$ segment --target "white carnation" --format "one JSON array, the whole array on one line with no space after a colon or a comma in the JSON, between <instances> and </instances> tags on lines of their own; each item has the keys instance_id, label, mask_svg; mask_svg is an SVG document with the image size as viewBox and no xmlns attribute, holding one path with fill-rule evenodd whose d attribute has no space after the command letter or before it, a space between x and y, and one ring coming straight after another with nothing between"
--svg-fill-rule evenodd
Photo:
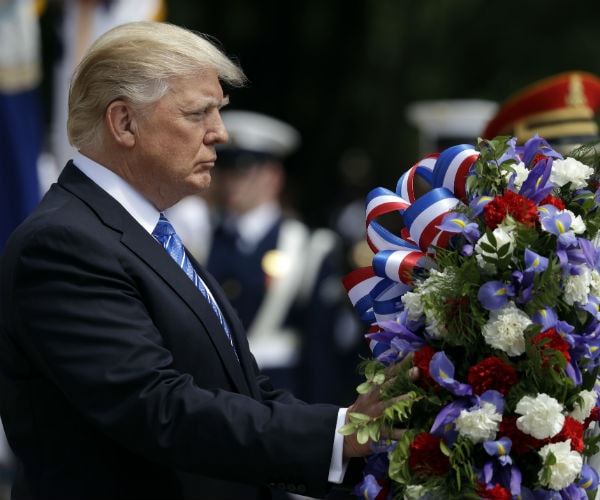
<instances>
[{"instance_id":1,"label":"white carnation","mask_svg":"<svg viewBox=\"0 0 600 500\"><path fill-rule=\"evenodd\" d=\"M528 315L519 309L510 301L505 307L491 312L488 321L482 328L482 334L486 343L492 347L499 349L505 352L510 356L518 356L525 352L525 344L524 331L532 322Z\"/></svg>"},{"instance_id":2,"label":"white carnation","mask_svg":"<svg viewBox=\"0 0 600 500\"><path fill-rule=\"evenodd\" d=\"M524 396L516 405L515 412L521 415L516 421L516 425L519 430L538 439L543 439L552 437L562 430L565 418L562 413L563 407L556 399L544 393L540 393L535 398L530 396Z\"/></svg>"},{"instance_id":3,"label":"white carnation","mask_svg":"<svg viewBox=\"0 0 600 500\"><path fill-rule=\"evenodd\" d=\"M584 390L579 393L581 399L581 403L578 399L573 405L573 409L570 413L570 416L581 423L583 423L590 415L592 410L595 406L598 398L598 394L593 390Z\"/></svg>"},{"instance_id":4,"label":"white carnation","mask_svg":"<svg viewBox=\"0 0 600 500\"><path fill-rule=\"evenodd\" d=\"M583 189L587 185L587 181L594 172L594 169L571 157L563 159L554 159L550 176L550 180L556 187L562 187L571 181L571 189Z\"/></svg>"},{"instance_id":5,"label":"white carnation","mask_svg":"<svg viewBox=\"0 0 600 500\"><path fill-rule=\"evenodd\" d=\"M600 273L597 273L599 272L595 269L591 271L590 278L590 290L591 294L596 296L600 295Z\"/></svg>"},{"instance_id":6,"label":"white carnation","mask_svg":"<svg viewBox=\"0 0 600 500\"><path fill-rule=\"evenodd\" d=\"M582 456L578 452L571 450L571 441L569 438L567 441L548 444L540 449L539 454L544 462L551 452L556 459L552 465L545 465L543 469L539 471L538 476L544 486L556 491L565 488L575 481L581 472L583 464ZM543 479L543 472L546 467L551 471L547 483Z\"/></svg>"},{"instance_id":7,"label":"white carnation","mask_svg":"<svg viewBox=\"0 0 600 500\"><path fill-rule=\"evenodd\" d=\"M484 234L475 245L475 254L477 262L480 268L481 269L486 272L492 274L496 272L496 268L495 263L484 260L483 256L497 260L497 252L487 252L482 249L482 244L491 244L487 234ZM514 239L511 234L505 230L505 228L498 226L493 231L493 235L496 241L496 250L504 245L509 244L509 253L513 252L515 245Z\"/></svg>"},{"instance_id":8,"label":"white carnation","mask_svg":"<svg viewBox=\"0 0 600 500\"><path fill-rule=\"evenodd\" d=\"M522 161L517 164L513 166L515 172L507 172L505 177L508 182L511 176L515 175L514 180L514 185L517 193L521 187L523 183L527 178L530 172Z\"/></svg>"},{"instance_id":9,"label":"white carnation","mask_svg":"<svg viewBox=\"0 0 600 500\"><path fill-rule=\"evenodd\" d=\"M569 210L565 210L562 212L568 213L571 218L571 222L570 226L569 231L575 234L583 234L586 229L585 223L580 215L576 215Z\"/></svg>"},{"instance_id":10,"label":"white carnation","mask_svg":"<svg viewBox=\"0 0 600 500\"><path fill-rule=\"evenodd\" d=\"M411 292L405 292L401 297L401 301L404 303L405 309L407 312L407 317L409 321L418 321L423 314L423 304L421 300L421 296L419 293Z\"/></svg>"},{"instance_id":11,"label":"white carnation","mask_svg":"<svg viewBox=\"0 0 600 500\"><path fill-rule=\"evenodd\" d=\"M419 288L423 305L423 313L425 316L425 330L434 338L443 338L447 333L447 319L439 305L440 301L442 303L449 292L454 294L456 289L457 277L455 272L448 268L441 271L434 269L430 269L428 278L423 282Z\"/></svg>"},{"instance_id":12,"label":"white carnation","mask_svg":"<svg viewBox=\"0 0 600 500\"><path fill-rule=\"evenodd\" d=\"M568 274L564 279L563 284L563 296L565 301L568 305L579 304L585 305L588 301L588 295L590 292L590 288L592 280L591 273L585 268L581 274L575 275Z\"/></svg>"},{"instance_id":13,"label":"white carnation","mask_svg":"<svg viewBox=\"0 0 600 500\"><path fill-rule=\"evenodd\" d=\"M482 407L472 411L462 410L455 422L455 426L460 435L465 437L474 443L480 443L486 441L495 439L499 424L502 419L502 415L496 411L496 406L490 403L484 403Z\"/></svg>"}]
</instances>

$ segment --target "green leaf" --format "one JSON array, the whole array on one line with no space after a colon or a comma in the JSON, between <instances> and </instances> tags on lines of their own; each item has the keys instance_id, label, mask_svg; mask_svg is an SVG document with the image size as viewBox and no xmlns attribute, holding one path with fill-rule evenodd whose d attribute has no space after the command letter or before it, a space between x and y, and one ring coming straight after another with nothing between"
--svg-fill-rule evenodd
<instances>
[{"instance_id":1,"label":"green leaf","mask_svg":"<svg viewBox=\"0 0 600 500\"><path fill-rule=\"evenodd\" d=\"M357 439L358 443L363 444L367 443L369 440L369 428L366 426L360 428L357 433Z\"/></svg>"}]
</instances>

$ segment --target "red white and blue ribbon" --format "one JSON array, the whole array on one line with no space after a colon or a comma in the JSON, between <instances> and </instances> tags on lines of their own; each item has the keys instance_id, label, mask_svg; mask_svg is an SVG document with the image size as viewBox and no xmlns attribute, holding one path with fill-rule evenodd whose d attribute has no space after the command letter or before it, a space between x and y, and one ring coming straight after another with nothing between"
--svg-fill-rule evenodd
<instances>
[{"instance_id":1,"label":"red white and blue ribbon","mask_svg":"<svg viewBox=\"0 0 600 500\"><path fill-rule=\"evenodd\" d=\"M412 288L413 278L419 270L434 267L433 252L434 247L445 247L452 234L438 229L442 219L467 200L466 179L479 154L472 145L460 145L449 148L441 153L427 156L402 175L397 182L396 192L380 187L373 189L366 197L366 223L367 241L374 254L372 265L355 270L345 277L344 282L348 295L362 320L372 325L372 330L376 330L381 321L393 319L401 307L399 298ZM397 235L380 224L376 219L386 214L398 214L402 228ZM418 180L431 189L418 197L416 193Z\"/></svg>"}]
</instances>

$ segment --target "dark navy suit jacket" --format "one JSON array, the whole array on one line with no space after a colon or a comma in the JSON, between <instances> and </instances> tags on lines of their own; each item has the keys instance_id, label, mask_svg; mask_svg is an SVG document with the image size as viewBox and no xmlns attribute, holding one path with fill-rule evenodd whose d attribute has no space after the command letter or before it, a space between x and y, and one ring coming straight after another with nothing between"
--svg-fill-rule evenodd
<instances>
[{"instance_id":1,"label":"dark navy suit jacket","mask_svg":"<svg viewBox=\"0 0 600 500\"><path fill-rule=\"evenodd\" d=\"M163 248L119 204L70 163L33 213L15 232L5 248L0 265L0 410L7 437L20 465L12 498L83 499L94 498L127 499L228 498L245 499L269 497L268 486L277 486L308 495L325 495L338 407L331 405L307 405L284 391L273 390L268 379L259 374L240 323L216 282L195 263L217 300L233 332L240 360L236 359L227 338L209 304Z\"/></svg>"}]
</instances>

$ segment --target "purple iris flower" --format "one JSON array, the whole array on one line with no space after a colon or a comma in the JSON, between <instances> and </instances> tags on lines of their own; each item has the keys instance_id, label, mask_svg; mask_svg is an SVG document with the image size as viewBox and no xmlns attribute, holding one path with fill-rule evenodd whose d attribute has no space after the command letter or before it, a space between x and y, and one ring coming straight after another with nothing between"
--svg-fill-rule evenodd
<instances>
[{"instance_id":1,"label":"purple iris flower","mask_svg":"<svg viewBox=\"0 0 600 500\"><path fill-rule=\"evenodd\" d=\"M407 354L416 350L421 347L425 342L423 338L413 332L402 322L388 320L380 323L384 330L364 335L366 339L377 343L372 349L374 356L385 365L389 365L403 359Z\"/></svg>"},{"instance_id":2,"label":"purple iris flower","mask_svg":"<svg viewBox=\"0 0 600 500\"><path fill-rule=\"evenodd\" d=\"M555 328L558 318L555 312L552 308L548 307L543 309L536 311L532 317L532 321L536 324L542 326L542 332L550 328Z\"/></svg>"},{"instance_id":3,"label":"purple iris flower","mask_svg":"<svg viewBox=\"0 0 600 500\"><path fill-rule=\"evenodd\" d=\"M535 273L540 273L546 270L548 266L548 258L540 255L526 247L524 254L524 259L526 267L526 271L531 271Z\"/></svg>"},{"instance_id":4,"label":"purple iris flower","mask_svg":"<svg viewBox=\"0 0 600 500\"><path fill-rule=\"evenodd\" d=\"M569 363L566 365L565 372L569 379L571 379L576 386L583 384L583 376L581 370L579 366L572 358Z\"/></svg>"},{"instance_id":5,"label":"purple iris flower","mask_svg":"<svg viewBox=\"0 0 600 500\"><path fill-rule=\"evenodd\" d=\"M495 441L487 441L483 443L483 446L488 455L494 457L498 457L499 462L503 465L512 464L512 460L509 455L512 447L512 441L507 437L503 437Z\"/></svg>"},{"instance_id":6,"label":"purple iris flower","mask_svg":"<svg viewBox=\"0 0 600 500\"><path fill-rule=\"evenodd\" d=\"M461 213L452 212L446 216L438 227L438 229L452 233L461 233L469 243L474 243L478 241L481 235L477 223L473 222Z\"/></svg>"},{"instance_id":7,"label":"purple iris flower","mask_svg":"<svg viewBox=\"0 0 600 500\"><path fill-rule=\"evenodd\" d=\"M454 423L462 411L467 409L470 405L470 399L466 398L462 400L454 400L442 409L438 414L430 430L431 434L437 437L442 438L449 444L453 444L456 440L458 436L458 432L455 430Z\"/></svg>"},{"instance_id":8,"label":"purple iris flower","mask_svg":"<svg viewBox=\"0 0 600 500\"><path fill-rule=\"evenodd\" d=\"M565 321L558 320L555 326L556 331L564 338L571 335L575 330L574 326Z\"/></svg>"},{"instance_id":9,"label":"purple iris flower","mask_svg":"<svg viewBox=\"0 0 600 500\"><path fill-rule=\"evenodd\" d=\"M597 320L600 320L600 302L596 296L592 295L588 295L588 300L587 304L583 305L582 309L588 312L591 316Z\"/></svg>"},{"instance_id":10,"label":"purple iris flower","mask_svg":"<svg viewBox=\"0 0 600 500\"><path fill-rule=\"evenodd\" d=\"M517 139L516 137L512 137L506 141L507 148L498 160L499 164L509 160L513 160L518 161L519 157L517 151L517 147L516 143Z\"/></svg>"},{"instance_id":11,"label":"purple iris flower","mask_svg":"<svg viewBox=\"0 0 600 500\"><path fill-rule=\"evenodd\" d=\"M600 187L598 187L594 193L594 206L596 207L600 206Z\"/></svg>"},{"instance_id":12,"label":"purple iris flower","mask_svg":"<svg viewBox=\"0 0 600 500\"><path fill-rule=\"evenodd\" d=\"M516 297L515 299L518 304L528 304L532 299L534 287L534 281L535 273L530 270L523 272L516 270L511 273L511 280L516 292L518 289L518 293L515 292Z\"/></svg>"},{"instance_id":13,"label":"purple iris flower","mask_svg":"<svg viewBox=\"0 0 600 500\"><path fill-rule=\"evenodd\" d=\"M402 353L395 349L390 347L386 349L384 348L376 349L378 350L373 349L373 353L378 361L382 363L387 366L394 364L400 361L403 357ZM379 344L376 346L379 347Z\"/></svg>"},{"instance_id":14,"label":"purple iris flower","mask_svg":"<svg viewBox=\"0 0 600 500\"><path fill-rule=\"evenodd\" d=\"M589 500L586 491L582 488L574 484L570 484L567 488L562 489L560 492L561 496L561 500Z\"/></svg>"},{"instance_id":15,"label":"purple iris flower","mask_svg":"<svg viewBox=\"0 0 600 500\"><path fill-rule=\"evenodd\" d=\"M478 216L482 214L485 206L495 198L488 195L483 195L478 197L477 197L470 202L469 206L473 212L474 216Z\"/></svg>"},{"instance_id":16,"label":"purple iris flower","mask_svg":"<svg viewBox=\"0 0 600 500\"><path fill-rule=\"evenodd\" d=\"M444 217L441 224L436 227L439 229L447 232L454 233L462 233L466 225L470 223L469 219L465 215L461 213L451 212Z\"/></svg>"},{"instance_id":17,"label":"purple iris flower","mask_svg":"<svg viewBox=\"0 0 600 500\"><path fill-rule=\"evenodd\" d=\"M527 141L526 145L515 148L518 154L522 154L522 160L526 165L530 165L538 154L541 154L551 159L555 158L559 159L563 159L562 155L553 149L545 139L541 138L536 134L534 137Z\"/></svg>"},{"instance_id":18,"label":"purple iris flower","mask_svg":"<svg viewBox=\"0 0 600 500\"><path fill-rule=\"evenodd\" d=\"M442 350L434 354L430 362L429 370L432 378L442 386L455 395L460 396L472 395L472 388L470 385L461 383L454 379L455 367Z\"/></svg>"},{"instance_id":19,"label":"purple iris flower","mask_svg":"<svg viewBox=\"0 0 600 500\"><path fill-rule=\"evenodd\" d=\"M584 346L585 350L585 355L590 361L590 366L596 367L600 366L600 339L592 339L594 340L589 340L585 342Z\"/></svg>"},{"instance_id":20,"label":"purple iris flower","mask_svg":"<svg viewBox=\"0 0 600 500\"><path fill-rule=\"evenodd\" d=\"M402 337L416 344L422 344L423 342L422 338L411 329L408 327L406 322L402 320L399 321L387 320L379 323L384 330L382 331L369 334L369 338L373 338L379 341L383 341L389 344L394 337Z\"/></svg>"},{"instance_id":21,"label":"purple iris flower","mask_svg":"<svg viewBox=\"0 0 600 500\"><path fill-rule=\"evenodd\" d=\"M538 489L533 492L533 498L536 500L566 500L562 496L560 492L551 490Z\"/></svg>"},{"instance_id":22,"label":"purple iris flower","mask_svg":"<svg viewBox=\"0 0 600 500\"><path fill-rule=\"evenodd\" d=\"M587 265L588 263L587 257L584 252L580 247L571 247L566 250L567 257L568 261L571 265L579 265L583 264ZM593 269L593 264L592 266L588 266ZM579 241L580 239L575 240Z\"/></svg>"},{"instance_id":23,"label":"purple iris flower","mask_svg":"<svg viewBox=\"0 0 600 500\"><path fill-rule=\"evenodd\" d=\"M541 219L545 217L550 217L554 216L559 212L558 208L551 204L544 204L537 207L538 215L539 219Z\"/></svg>"},{"instance_id":24,"label":"purple iris flower","mask_svg":"<svg viewBox=\"0 0 600 500\"><path fill-rule=\"evenodd\" d=\"M535 165L530 171L527 178L523 183L519 192L523 196L527 197L537 204L543 200L551 192L554 187L549 181L551 171L552 161L542 160Z\"/></svg>"},{"instance_id":25,"label":"purple iris flower","mask_svg":"<svg viewBox=\"0 0 600 500\"><path fill-rule=\"evenodd\" d=\"M581 471L579 481L577 482L578 486L586 490L592 491L597 489L599 482L599 477L598 473L594 468L587 464L584 464Z\"/></svg>"},{"instance_id":26,"label":"purple iris flower","mask_svg":"<svg viewBox=\"0 0 600 500\"><path fill-rule=\"evenodd\" d=\"M589 362L589 366L594 367L600 366L600 338L598 334L598 327L596 329L590 332L583 332L578 335L572 335L571 337L573 345L570 351L573 364L585 357Z\"/></svg>"},{"instance_id":27,"label":"purple iris flower","mask_svg":"<svg viewBox=\"0 0 600 500\"><path fill-rule=\"evenodd\" d=\"M508 303L509 297L515 296L515 290L513 285L504 283L499 281L488 281L480 287L477 297L480 302L485 309L491 311L500 309Z\"/></svg>"},{"instance_id":28,"label":"purple iris flower","mask_svg":"<svg viewBox=\"0 0 600 500\"><path fill-rule=\"evenodd\" d=\"M577 238L575 234L569 231L572 221L571 215L567 212L551 211L549 213L540 216L540 222L544 230L557 236L559 248L566 248L578 245L577 244Z\"/></svg>"},{"instance_id":29,"label":"purple iris flower","mask_svg":"<svg viewBox=\"0 0 600 500\"><path fill-rule=\"evenodd\" d=\"M375 477L371 474L366 474L361 482L356 487L354 493L357 497L363 498L367 500L375 500L382 488L377 481Z\"/></svg>"},{"instance_id":30,"label":"purple iris flower","mask_svg":"<svg viewBox=\"0 0 600 500\"><path fill-rule=\"evenodd\" d=\"M519 469L512 466L512 460L509 454L511 450L512 443L509 438L503 437L496 441L488 441L483 443L483 447L488 454L495 459L485 463L482 471L483 481L486 485L491 486L498 483L502 485L508 485L513 496L518 496L521 492L521 487L522 475Z\"/></svg>"},{"instance_id":31,"label":"purple iris flower","mask_svg":"<svg viewBox=\"0 0 600 500\"><path fill-rule=\"evenodd\" d=\"M585 260L589 268L594 269L599 262L598 255L598 250L590 240L583 238L578 238L579 247L584 256Z\"/></svg>"},{"instance_id":32,"label":"purple iris flower","mask_svg":"<svg viewBox=\"0 0 600 500\"><path fill-rule=\"evenodd\" d=\"M504 411L504 400L503 395L499 391L493 390L488 390L481 394L478 399L483 402L494 405L496 408L496 412L502 414ZM482 407L481 403L477 403L476 407Z\"/></svg>"}]
</instances>

